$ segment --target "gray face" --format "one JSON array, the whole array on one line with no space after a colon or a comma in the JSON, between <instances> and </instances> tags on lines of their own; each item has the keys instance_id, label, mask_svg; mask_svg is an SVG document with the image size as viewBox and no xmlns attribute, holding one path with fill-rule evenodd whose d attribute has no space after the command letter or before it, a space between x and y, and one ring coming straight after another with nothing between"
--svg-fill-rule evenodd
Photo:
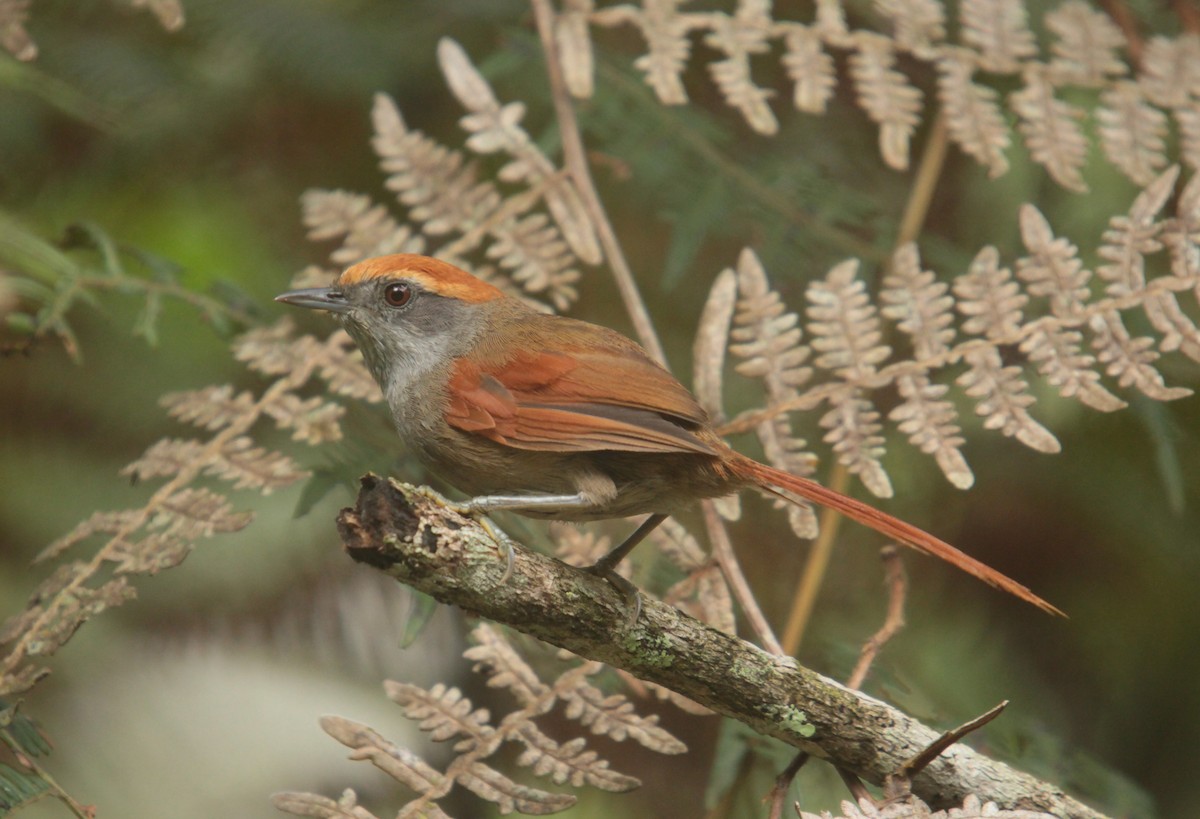
<instances>
[{"instance_id":1,"label":"gray face","mask_svg":"<svg viewBox=\"0 0 1200 819\"><path fill-rule=\"evenodd\" d=\"M367 365L389 400L406 392L409 385L470 349L476 332L472 305L427 291L419 283L403 278L366 280L343 289L335 287L296 291L278 296L277 300L298 306L327 310L335 314L362 351Z\"/></svg>"}]
</instances>

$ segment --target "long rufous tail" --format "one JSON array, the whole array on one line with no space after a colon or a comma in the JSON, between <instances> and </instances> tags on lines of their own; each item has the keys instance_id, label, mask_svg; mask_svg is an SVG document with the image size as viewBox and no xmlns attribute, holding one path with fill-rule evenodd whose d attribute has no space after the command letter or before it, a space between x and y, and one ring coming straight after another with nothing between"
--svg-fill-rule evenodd
<instances>
[{"instance_id":1,"label":"long rufous tail","mask_svg":"<svg viewBox=\"0 0 1200 819\"><path fill-rule=\"evenodd\" d=\"M774 487L793 493L820 505L832 508L858 522L922 552L941 559L994 587L1007 592L1051 614L1065 616L1064 612L1035 594L1025 586L941 540L918 528L859 501L828 488L814 481L773 468L742 456L731 459L728 465L736 475L769 491Z\"/></svg>"}]
</instances>

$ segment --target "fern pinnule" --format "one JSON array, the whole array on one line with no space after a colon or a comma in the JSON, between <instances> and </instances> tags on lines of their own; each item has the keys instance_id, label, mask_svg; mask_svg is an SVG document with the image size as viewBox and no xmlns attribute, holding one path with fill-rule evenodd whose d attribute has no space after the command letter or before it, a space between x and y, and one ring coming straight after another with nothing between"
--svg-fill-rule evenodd
<instances>
[{"instance_id":1,"label":"fern pinnule","mask_svg":"<svg viewBox=\"0 0 1200 819\"><path fill-rule=\"evenodd\" d=\"M1146 101L1138 84L1127 79L1113 84L1101 94L1101 106L1095 111L1102 148L1112 164L1138 185L1149 185L1167 164L1166 145L1168 126L1166 114Z\"/></svg>"},{"instance_id":2,"label":"fern pinnule","mask_svg":"<svg viewBox=\"0 0 1200 819\"><path fill-rule=\"evenodd\" d=\"M946 33L945 10L940 0L873 0L875 9L890 21L894 31L893 36L898 50L909 52L923 59L931 59L936 51L935 47L943 41Z\"/></svg>"},{"instance_id":3,"label":"fern pinnule","mask_svg":"<svg viewBox=\"0 0 1200 819\"><path fill-rule=\"evenodd\" d=\"M867 31L860 31L855 34L855 49L850 58L850 74L854 81L859 103L873 121L880 126L879 141L881 155L888 166L897 170L907 170L909 163L910 139L916 126L919 122L923 99L923 93L910 83L905 75L895 69L895 54L893 41L882 35Z\"/></svg>"},{"instance_id":4,"label":"fern pinnule","mask_svg":"<svg viewBox=\"0 0 1200 819\"><path fill-rule=\"evenodd\" d=\"M785 52L781 62L793 84L793 103L796 109L807 113L820 114L824 113L837 85L837 80L833 58L824 48L821 35L816 28L796 23L780 23L784 30L784 42Z\"/></svg>"},{"instance_id":5,"label":"fern pinnule","mask_svg":"<svg viewBox=\"0 0 1200 819\"><path fill-rule=\"evenodd\" d=\"M962 47L946 46L939 50L938 69L938 97L944 113L949 136L963 151L988 168L989 176L993 179L1004 174L1009 168L1005 153L1011 142L1008 126L998 102L998 93L993 89L975 82L972 78L976 69L976 53Z\"/></svg>"},{"instance_id":6,"label":"fern pinnule","mask_svg":"<svg viewBox=\"0 0 1200 819\"><path fill-rule=\"evenodd\" d=\"M1126 39L1118 27L1108 15L1083 0L1067 0L1045 14L1045 27L1056 36L1051 45L1050 69L1057 84L1069 84L1092 87L1104 86L1112 77L1124 76L1130 72L1128 66L1116 52L1126 47Z\"/></svg>"},{"instance_id":7,"label":"fern pinnule","mask_svg":"<svg viewBox=\"0 0 1200 819\"><path fill-rule=\"evenodd\" d=\"M1034 205L1026 204L1019 210L1019 225L1023 241L1029 254L1019 259L1016 266L1017 276L1026 283L1026 289L1032 296L1047 297L1052 314L1062 318L1074 318L1081 314L1090 295L1088 285L1091 275L1079 258L1077 247L1065 238L1055 236L1047 219Z\"/></svg>"},{"instance_id":8,"label":"fern pinnule","mask_svg":"<svg viewBox=\"0 0 1200 819\"><path fill-rule=\"evenodd\" d=\"M407 226L397 222L383 205L375 203L367 196L344 191L329 191L314 189L304 192L301 198L303 220L308 229L308 237L315 240L342 238L342 244L330 254L330 260L343 268L369 257L394 253L421 253L425 251L425 239Z\"/></svg>"},{"instance_id":9,"label":"fern pinnule","mask_svg":"<svg viewBox=\"0 0 1200 819\"><path fill-rule=\"evenodd\" d=\"M964 333L983 336L994 341L1010 341L1018 337L1023 319L1022 311L1029 299L1018 282L1013 279L1009 268L1001 266L998 249L989 245L980 250L970 264L966 273L955 278L953 284L957 310L965 317L962 326Z\"/></svg>"},{"instance_id":10,"label":"fern pinnule","mask_svg":"<svg viewBox=\"0 0 1200 819\"><path fill-rule=\"evenodd\" d=\"M974 482L974 476L961 451L964 440L956 411L952 403L944 398L949 389L948 385L932 383L924 372L898 376L897 385L902 401L887 415L919 450L934 457L937 464L951 484L961 489L970 488Z\"/></svg>"},{"instance_id":11,"label":"fern pinnule","mask_svg":"<svg viewBox=\"0 0 1200 819\"><path fill-rule=\"evenodd\" d=\"M1174 38L1158 35L1148 38L1144 45L1138 82L1147 99L1163 108L1172 109L1194 109L1196 89L1200 87L1200 34L1187 33Z\"/></svg>"},{"instance_id":12,"label":"fern pinnule","mask_svg":"<svg viewBox=\"0 0 1200 819\"><path fill-rule=\"evenodd\" d=\"M864 397L861 391L853 390L850 394L839 398L831 409L818 420L819 425L829 431L824 438L850 473L859 477L867 488L878 497L888 498L894 494L889 478L880 461L885 451L880 414L871 401Z\"/></svg>"},{"instance_id":13,"label":"fern pinnule","mask_svg":"<svg viewBox=\"0 0 1200 819\"><path fill-rule=\"evenodd\" d=\"M428 690L416 685L389 680L383 684L388 697L402 707L405 717L418 722L420 730L428 732L433 741L444 741L457 737L462 737L452 748L459 753L476 750L490 754L495 748L489 748L497 733L490 723L490 713L486 708L474 709L469 699L457 688L438 683Z\"/></svg>"},{"instance_id":14,"label":"fern pinnule","mask_svg":"<svg viewBox=\"0 0 1200 819\"><path fill-rule=\"evenodd\" d=\"M724 369L730 331L736 305L738 287L737 276L732 269L726 268L719 273L710 290L701 313L692 349L693 373L693 392L701 406L708 412L711 418L718 422L724 420L723 397Z\"/></svg>"},{"instance_id":15,"label":"fern pinnule","mask_svg":"<svg viewBox=\"0 0 1200 819\"><path fill-rule=\"evenodd\" d=\"M691 50L689 17L679 12L679 7L687 0L643 0L640 9L624 4L602 8L591 16L593 24L610 27L631 23L639 29L646 41L647 53L635 59L634 66L644 74L647 82L664 105L683 105L688 99L682 78Z\"/></svg>"},{"instance_id":16,"label":"fern pinnule","mask_svg":"<svg viewBox=\"0 0 1200 819\"><path fill-rule=\"evenodd\" d=\"M566 0L555 20L554 42L563 71L564 82L571 95L581 99L591 98L594 90L594 61L591 41L588 30L589 17L594 11L594 0Z\"/></svg>"},{"instance_id":17,"label":"fern pinnule","mask_svg":"<svg viewBox=\"0 0 1200 819\"><path fill-rule=\"evenodd\" d=\"M1055 322L1041 321L1033 325L1033 329L1020 344L1020 350L1037 368L1040 374L1066 398L1075 398L1097 410L1110 412L1125 408L1126 403L1106 389L1100 382L1100 375L1094 368L1095 358L1082 351L1082 334L1076 330L1063 328Z\"/></svg>"},{"instance_id":18,"label":"fern pinnule","mask_svg":"<svg viewBox=\"0 0 1200 819\"><path fill-rule=\"evenodd\" d=\"M467 141L468 148L478 153L485 154L502 151L512 157L511 161L499 170L497 177L506 182L522 182L539 191L563 235L575 254L583 261L597 265L603 258L593 224L573 183L545 157L520 124L525 112L525 104L518 102L501 105L490 87L459 44L444 37L438 44L438 61L454 94L469 112L459 122L471 135Z\"/></svg>"},{"instance_id":19,"label":"fern pinnule","mask_svg":"<svg viewBox=\"0 0 1200 819\"><path fill-rule=\"evenodd\" d=\"M1009 96L1009 105L1019 118L1018 129L1024 138L1030 156L1045 168L1054 180L1064 187L1079 193L1086 193L1088 188L1081 173L1087 158L1088 143L1079 123L1085 115L1082 110L1056 97L1055 89L1046 67L1039 63L1027 63L1022 72L1024 87Z\"/></svg>"},{"instance_id":20,"label":"fern pinnule","mask_svg":"<svg viewBox=\"0 0 1200 819\"><path fill-rule=\"evenodd\" d=\"M954 338L953 313L954 298L948 294L949 285L938 280L932 271L922 269L916 243L903 244L894 254L888 273L885 275L879 297L882 303L881 314L897 323L897 328L912 340L916 360L931 359L945 354Z\"/></svg>"},{"instance_id":21,"label":"fern pinnule","mask_svg":"<svg viewBox=\"0 0 1200 819\"><path fill-rule=\"evenodd\" d=\"M1023 377L1021 368L1015 365L1005 366L996 346L987 345L970 349L963 354L968 368L956 381L968 396L977 399L976 413L983 418L983 426L988 429L996 429L1006 436L1014 438L1033 449L1049 454L1060 452L1061 446L1056 437L1029 414L1028 409L1037 400L1029 393L1029 386Z\"/></svg>"},{"instance_id":22,"label":"fern pinnule","mask_svg":"<svg viewBox=\"0 0 1200 819\"><path fill-rule=\"evenodd\" d=\"M710 14L710 29L705 38L705 43L727 56L722 59L709 63L708 69L717 87L729 105L739 110L750 127L760 134L772 135L778 132L778 121L767 103L774 92L755 85L751 77L750 56L768 51L770 46L767 38L770 31L770 3L765 0L739 0L734 16L718 13Z\"/></svg>"},{"instance_id":23,"label":"fern pinnule","mask_svg":"<svg viewBox=\"0 0 1200 819\"><path fill-rule=\"evenodd\" d=\"M980 66L988 71L996 73L1017 73L1023 62L1037 54L1037 45L1033 34L1028 25L1026 8L1022 0L963 0L959 9L962 41L980 52Z\"/></svg>"}]
</instances>

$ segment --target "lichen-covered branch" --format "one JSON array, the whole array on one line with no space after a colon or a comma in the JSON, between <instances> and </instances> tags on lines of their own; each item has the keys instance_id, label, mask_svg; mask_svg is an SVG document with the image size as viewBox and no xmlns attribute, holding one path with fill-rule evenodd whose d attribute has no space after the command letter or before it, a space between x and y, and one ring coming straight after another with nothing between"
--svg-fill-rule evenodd
<instances>
[{"instance_id":1,"label":"lichen-covered branch","mask_svg":"<svg viewBox=\"0 0 1200 819\"><path fill-rule=\"evenodd\" d=\"M342 511L337 526L349 555L445 603L514 628L585 657L601 661L665 687L872 782L881 783L940 734L890 706L697 621L671 607L646 598L636 623L630 623L624 596L605 580L514 544L511 573L505 581L506 561L501 548L476 524L413 487L367 475L355 508ZM1071 819L1097 819L1102 815L1064 794L1060 789L988 758L961 744L953 746L912 780L912 792L935 807L959 804L970 794L1003 807L1036 810Z\"/></svg>"}]
</instances>

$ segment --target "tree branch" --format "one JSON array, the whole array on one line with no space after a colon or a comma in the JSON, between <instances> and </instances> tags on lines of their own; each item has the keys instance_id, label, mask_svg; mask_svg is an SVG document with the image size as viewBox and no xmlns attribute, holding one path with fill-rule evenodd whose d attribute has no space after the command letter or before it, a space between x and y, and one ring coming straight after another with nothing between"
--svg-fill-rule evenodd
<instances>
[{"instance_id":1,"label":"tree branch","mask_svg":"<svg viewBox=\"0 0 1200 819\"><path fill-rule=\"evenodd\" d=\"M350 556L446 603L509 626L590 659L602 661L674 691L878 785L936 740L940 734L892 707L737 638L711 628L658 601L646 599L637 622L631 625L624 595L603 579L513 543L510 576L502 583L507 561L501 549L478 525L415 488L367 474L355 508L341 511L337 529ZM1061 790L958 744L948 749L912 780L912 792L935 808L960 804L970 794L1005 808L1038 810L1069 819L1103 819L1102 815L1064 794Z\"/></svg>"}]
</instances>

